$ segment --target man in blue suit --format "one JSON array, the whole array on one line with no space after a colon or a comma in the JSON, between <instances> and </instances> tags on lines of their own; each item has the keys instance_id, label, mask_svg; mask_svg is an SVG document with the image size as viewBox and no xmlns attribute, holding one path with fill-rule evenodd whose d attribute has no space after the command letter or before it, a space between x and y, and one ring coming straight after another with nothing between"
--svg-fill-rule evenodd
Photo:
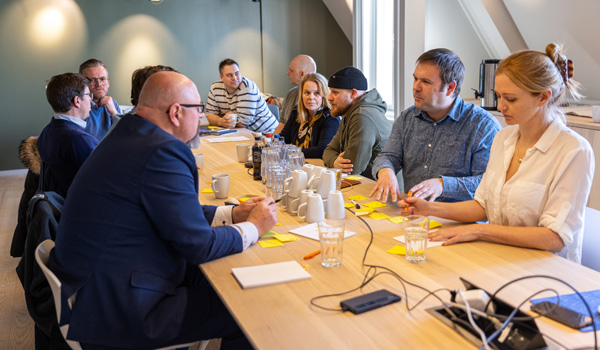
<instances>
[{"instance_id":1,"label":"man in blue suit","mask_svg":"<svg viewBox=\"0 0 600 350\"><path fill-rule=\"evenodd\" d=\"M56 192L65 199L69 188L76 174L84 162L98 144L97 139L85 131L86 125L91 106L93 95L89 88L90 82L84 75L72 73L64 73L51 78L46 89L46 97L55 113L50 122L43 130L38 138L37 145L42 161L41 182L40 190Z\"/></svg>"},{"instance_id":2,"label":"man in blue suit","mask_svg":"<svg viewBox=\"0 0 600 350\"><path fill-rule=\"evenodd\" d=\"M136 112L125 116L89 157L74 180L64 207L55 248L50 255L50 267L62 282L63 305L67 305L67 298L77 294L71 311L63 307L60 324L70 323L68 338L79 341L87 349L149 349L211 338L222 338L222 349L245 349L251 346L215 292L198 269L198 264L240 252L255 243L260 235L269 231L276 222L276 206L272 198L254 198L235 208L200 205L198 201L198 178L196 165L191 151L185 143L194 137L203 108L196 86L186 77L176 72L158 72L149 77L142 90Z\"/></svg>"}]
</instances>

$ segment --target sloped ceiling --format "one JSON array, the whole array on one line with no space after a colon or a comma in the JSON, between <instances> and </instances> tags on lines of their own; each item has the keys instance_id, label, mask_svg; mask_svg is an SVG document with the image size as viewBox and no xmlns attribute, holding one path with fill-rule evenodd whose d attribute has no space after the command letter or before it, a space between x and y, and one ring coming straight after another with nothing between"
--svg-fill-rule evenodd
<instances>
[{"instance_id":1,"label":"sloped ceiling","mask_svg":"<svg viewBox=\"0 0 600 350\"><path fill-rule=\"evenodd\" d=\"M583 92L592 103L599 103L600 99L600 22L598 18L600 11L600 0L579 0L575 1L553 0L504 0L505 4L528 47L532 49L543 51L546 45L551 42L558 42L564 45L568 57L574 61L574 79L578 80L586 88Z\"/></svg>"}]
</instances>

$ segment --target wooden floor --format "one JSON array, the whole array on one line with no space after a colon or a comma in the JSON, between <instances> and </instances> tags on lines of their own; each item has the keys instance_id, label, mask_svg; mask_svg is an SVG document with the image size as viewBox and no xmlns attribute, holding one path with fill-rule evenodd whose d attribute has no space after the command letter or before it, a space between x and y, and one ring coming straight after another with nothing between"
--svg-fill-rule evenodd
<instances>
[{"instance_id":1,"label":"wooden floor","mask_svg":"<svg viewBox=\"0 0 600 350\"><path fill-rule=\"evenodd\" d=\"M15 270L19 260L10 256L10 248L13 232L16 225L18 208L25 178L25 171L17 175L12 172L0 172L0 345L1 349L34 349L34 324L27 311L23 289L20 283Z\"/></svg>"},{"instance_id":2,"label":"wooden floor","mask_svg":"<svg viewBox=\"0 0 600 350\"><path fill-rule=\"evenodd\" d=\"M19 171L0 171L0 349L18 350L23 349L29 350L34 349L34 324L28 313L25 302L23 290L15 270L19 260L10 256L10 248L14 229L16 225L18 208L26 173ZM218 349L220 345L220 340L211 340L206 350ZM191 347L190 350L196 349L196 347Z\"/></svg>"}]
</instances>

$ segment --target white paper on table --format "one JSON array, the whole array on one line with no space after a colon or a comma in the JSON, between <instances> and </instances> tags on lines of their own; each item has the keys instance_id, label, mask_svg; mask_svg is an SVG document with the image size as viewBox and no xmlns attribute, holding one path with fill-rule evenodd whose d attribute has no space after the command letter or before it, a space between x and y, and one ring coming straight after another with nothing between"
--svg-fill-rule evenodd
<instances>
[{"instance_id":1,"label":"white paper on table","mask_svg":"<svg viewBox=\"0 0 600 350\"><path fill-rule=\"evenodd\" d=\"M206 138L202 140L204 141L205 140L209 142L216 143L228 142L245 141L250 140L249 138L242 136L229 137L225 136L223 137Z\"/></svg>"},{"instance_id":2,"label":"white paper on table","mask_svg":"<svg viewBox=\"0 0 600 350\"><path fill-rule=\"evenodd\" d=\"M232 268L232 273L243 289L297 281L311 279L311 275L296 261L287 261L285 262L245 267Z\"/></svg>"},{"instance_id":3,"label":"white paper on table","mask_svg":"<svg viewBox=\"0 0 600 350\"><path fill-rule=\"evenodd\" d=\"M318 241L319 240L318 225L317 223L314 223L296 228L288 231L288 232ZM356 232L345 230L344 235L344 239L356 235Z\"/></svg>"},{"instance_id":4,"label":"white paper on table","mask_svg":"<svg viewBox=\"0 0 600 350\"><path fill-rule=\"evenodd\" d=\"M440 246L446 241L429 241L428 239L427 244L427 248L431 248ZM402 236L398 236L394 237L394 239L401 242L402 243L406 244L404 235L400 235ZM429 231L431 232L434 232L438 229L434 230Z\"/></svg>"}]
</instances>

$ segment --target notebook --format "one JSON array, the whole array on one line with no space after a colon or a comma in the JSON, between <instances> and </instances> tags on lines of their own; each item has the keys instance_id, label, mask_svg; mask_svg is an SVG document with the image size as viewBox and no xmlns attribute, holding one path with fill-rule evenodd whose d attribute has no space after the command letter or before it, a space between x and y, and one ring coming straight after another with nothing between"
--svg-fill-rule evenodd
<instances>
[{"instance_id":1,"label":"notebook","mask_svg":"<svg viewBox=\"0 0 600 350\"><path fill-rule=\"evenodd\" d=\"M266 286L270 285L311 279L311 275L296 261L287 261L284 262L246 267L232 268L232 273L243 289L245 289Z\"/></svg>"}]
</instances>

